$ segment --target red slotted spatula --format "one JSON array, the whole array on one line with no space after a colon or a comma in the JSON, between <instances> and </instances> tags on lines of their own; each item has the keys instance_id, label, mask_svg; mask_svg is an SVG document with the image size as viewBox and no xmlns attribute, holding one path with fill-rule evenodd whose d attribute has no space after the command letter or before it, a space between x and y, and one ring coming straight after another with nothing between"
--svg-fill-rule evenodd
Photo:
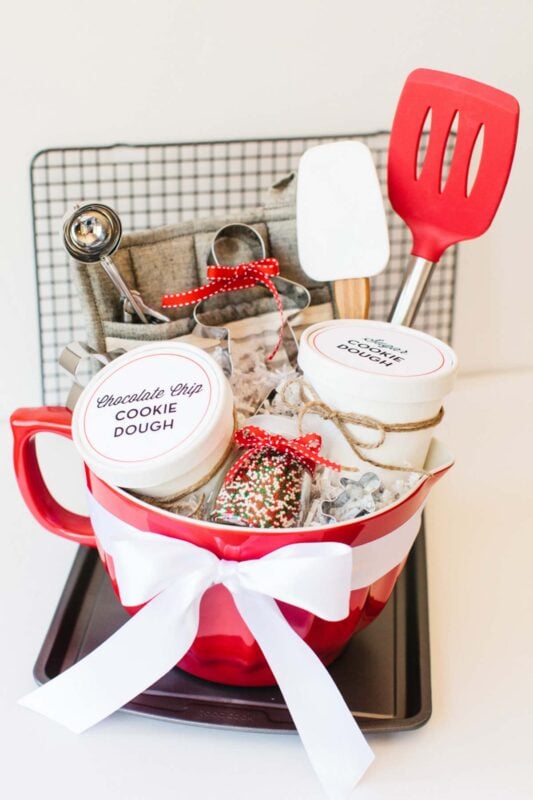
<instances>
[{"instance_id":1,"label":"red slotted spatula","mask_svg":"<svg viewBox=\"0 0 533 800\"><path fill-rule=\"evenodd\" d=\"M389 319L393 323L409 325L413 322L433 268L448 247L464 240L478 237L488 229L499 206L512 165L518 128L519 108L517 100L511 95L482 83L448 73L419 68L409 75L400 97L391 132L388 163L388 191L392 206L407 224L413 236L412 254ZM419 168L419 153L424 125L431 111L431 125L423 165ZM455 144L447 177L444 165L448 142L454 119L457 124ZM474 169L473 150L482 136L482 149L473 185L468 174Z\"/></svg>"}]
</instances>

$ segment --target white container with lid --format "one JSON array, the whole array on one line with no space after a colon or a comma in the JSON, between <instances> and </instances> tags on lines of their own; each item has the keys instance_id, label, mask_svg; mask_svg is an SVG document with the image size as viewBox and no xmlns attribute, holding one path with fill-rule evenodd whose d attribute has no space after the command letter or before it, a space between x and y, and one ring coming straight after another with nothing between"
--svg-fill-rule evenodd
<instances>
[{"instance_id":1,"label":"white container with lid","mask_svg":"<svg viewBox=\"0 0 533 800\"><path fill-rule=\"evenodd\" d=\"M310 384L324 403L338 411L368 416L388 424L421 422L435 417L441 408L443 398L452 388L457 368L457 359L453 350L440 340L411 328L369 320L333 320L312 325L304 331L300 343L298 361L306 382ZM430 444L433 428L405 432L387 432L385 442L373 449L361 449L364 455L382 464L422 469ZM330 456L342 463L359 466L364 469L374 469L356 456L340 434L337 438L338 445ZM360 425L349 425L349 430L360 442L377 443L380 433Z\"/></svg>"},{"instance_id":2,"label":"white container with lid","mask_svg":"<svg viewBox=\"0 0 533 800\"><path fill-rule=\"evenodd\" d=\"M84 461L95 474L110 484L136 491L155 498L187 492L205 483L223 462L231 447L234 427L233 398L229 383L221 369L208 353L190 344L159 342L136 348L113 361L94 376L83 391L74 410L72 424L73 439Z\"/></svg>"}]
</instances>

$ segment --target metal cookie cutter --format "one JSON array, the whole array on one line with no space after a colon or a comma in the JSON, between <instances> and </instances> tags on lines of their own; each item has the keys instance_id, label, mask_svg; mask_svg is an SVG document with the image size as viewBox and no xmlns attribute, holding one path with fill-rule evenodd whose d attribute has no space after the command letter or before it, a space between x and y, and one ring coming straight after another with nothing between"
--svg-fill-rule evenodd
<instances>
[{"instance_id":1,"label":"metal cookie cutter","mask_svg":"<svg viewBox=\"0 0 533 800\"><path fill-rule=\"evenodd\" d=\"M209 256L209 262L218 266L223 265L235 265L255 260L260 260L266 258L266 247L263 239L256 229L246 223L230 223L220 228L215 234L211 246Z\"/></svg>"},{"instance_id":2,"label":"metal cookie cutter","mask_svg":"<svg viewBox=\"0 0 533 800\"><path fill-rule=\"evenodd\" d=\"M65 404L68 409L73 410L90 377L97 371L125 352L122 348L104 354L98 353L85 342L72 342L64 348L59 357L59 365L74 378Z\"/></svg>"},{"instance_id":3,"label":"metal cookie cutter","mask_svg":"<svg viewBox=\"0 0 533 800\"><path fill-rule=\"evenodd\" d=\"M344 476L340 478L340 483L343 488L334 500L321 502L320 510L323 515L333 522L342 522L372 513L376 510L376 500L374 495L382 486L381 480L376 473L367 472L355 480Z\"/></svg>"},{"instance_id":4,"label":"metal cookie cutter","mask_svg":"<svg viewBox=\"0 0 533 800\"><path fill-rule=\"evenodd\" d=\"M211 245L209 259L211 263L217 266L234 266L251 261L264 259L266 255L266 247L262 237L252 226L242 223L232 223L222 227L216 232ZM284 307L284 323L282 327L282 347L291 366L295 368L297 363L298 343L289 322L309 306L311 298L308 290L300 284L279 276L272 276L271 279L279 293ZM205 317L209 310L210 297L195 305L193 316L196 323L195 333L200 336L218 340L220 346L225 353L223 360L223 369L230 376L232 369L232 335L235 340L241 338L235 331L231 336L228 327L206 324Z\"/></svg>"},{"instance_id":5,"label":"metal cookie cutter","mask_svg":"<svg viewBox=\"0 0 533 800\"><path fill-rule=\"evenodd\" d=\"M135 322L136 318L145 324L171 321L167 316L151 308L145 304L139 292L128 287L111 258L112 254L118 249L122 234L122 227L120 219L114 210L107 206L99 203L91 203L81 206L76 206L75 210L65 218L63 226L63 243L68 253L80 263L100 263L120 294L122 305L122 322Z\"/></svg>"}]
</instances>

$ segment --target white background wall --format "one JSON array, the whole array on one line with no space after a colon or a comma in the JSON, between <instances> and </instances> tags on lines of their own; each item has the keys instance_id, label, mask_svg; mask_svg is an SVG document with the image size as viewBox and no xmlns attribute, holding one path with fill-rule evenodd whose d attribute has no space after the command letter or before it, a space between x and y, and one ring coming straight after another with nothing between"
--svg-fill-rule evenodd
<instances>
[{"instance_id":1,"label":"white background wall","mask_svg":"<svg viewBox=\"0 0 533 800\"><path fill-rule=\"evenodd\" d=\"M533 295L533 268L529 258L533 228L530 194L533 171L533 4L530 0L373 0L266 0L262 3L239 0L52 0L30 3L18 1L4 11L0 34L0 279L1 391L0 416L5 416L16 405L30 405L39 402L37 337L28 163L38 149L57 146L247 137L361 131L388 127L407 72L420 66L442 69L482 80L515 94L523 105L519 146L507 193L492 229L483 239L461 246L455 341L464 371L519 368L533 365L533 327L530 321Z\"/></svg>"}]
</instances>

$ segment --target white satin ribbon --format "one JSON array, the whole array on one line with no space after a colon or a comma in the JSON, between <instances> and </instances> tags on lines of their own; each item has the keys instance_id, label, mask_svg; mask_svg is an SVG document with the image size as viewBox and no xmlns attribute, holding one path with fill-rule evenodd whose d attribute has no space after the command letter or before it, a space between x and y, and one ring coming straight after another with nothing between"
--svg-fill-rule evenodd
<instances>
[{"instance_id":1,"label":"white satin ribbon","mask_svg":"<svg viewBox=\"0 0 533 800\"><path fill-rule=\"evenodd\" d=\"M421 511L393 532L373 542L352 548L340 543L302 543L282 547L260 559L238 562L221 560L211 552L184 541L136 529L110 514L89 495L89 510L95 533L104 551L113 558L122 603L127 606L146 605L106 641L78 663L19 701L23 705L39 712L79 733L89 728L137 696L168 672L189 650L198 632L200 599L209 587L220 582L231 592L241 616L256 639L276 679L312 765L329 797L338 800L346 799L375 757L325 667L283 617L274 599L294 605L327 620L343 620L349 613L350 590L365 587L391 570L406 557L420 527Z\"/></svg>"}]
</instances>

